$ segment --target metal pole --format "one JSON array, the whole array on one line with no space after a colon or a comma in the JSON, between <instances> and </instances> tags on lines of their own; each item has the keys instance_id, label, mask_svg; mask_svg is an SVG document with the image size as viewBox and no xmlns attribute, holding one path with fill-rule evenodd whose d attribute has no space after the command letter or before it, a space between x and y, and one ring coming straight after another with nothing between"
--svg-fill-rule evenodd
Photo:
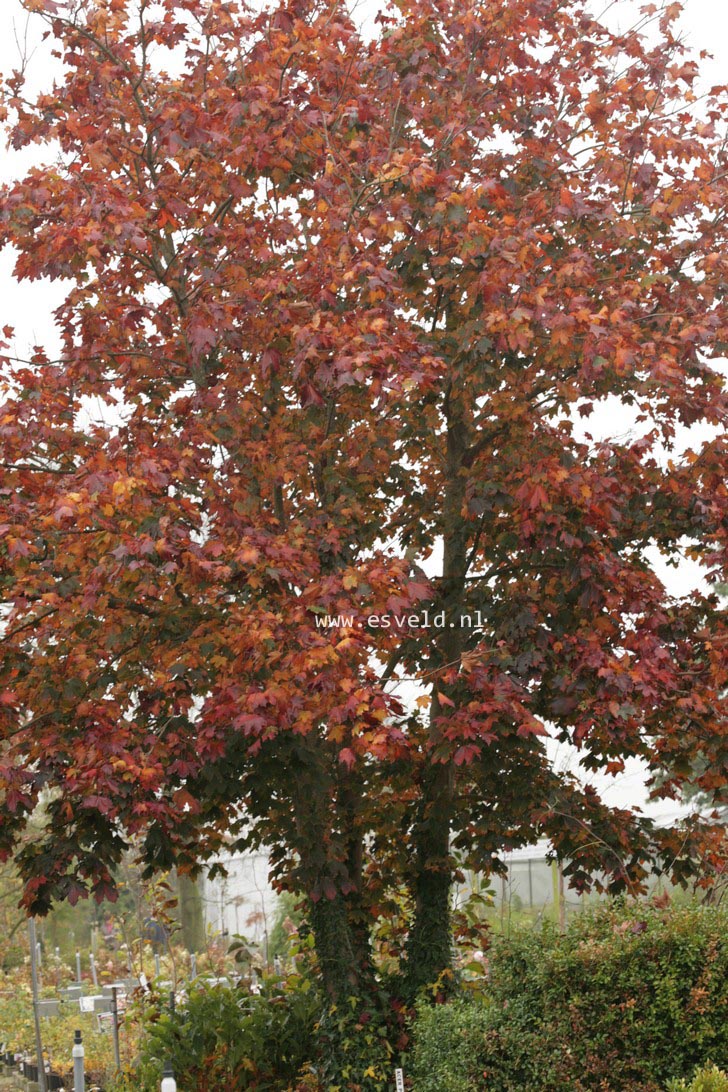
<instances>
[{"instance_id":1,"label":"metal pole","mask_svg":"<svg viewBox=\"0 0 728 1092\"><path fill-rule=\"evenodd\" d=\"M118 1072L121 1068L119 1034L118 1010L117 991L117 987L112 986L112 1020L113 1042L115 1064Z\"/></svg>"},{"instance_id":2,"label":"metal pole","mask_svg":"<svg viewBox=\"0 0 728 1092\"><path fill-rule=\"evenodd\" d=\"M34 917L29 917L28 922L30 949L32 990L36 1046L38 1065L38 1082L41 1092L47 1092L47 1085L44 1062L38 1003L38 982L36 929Z\"/></svg>"},{"instance_id":3,"label":"metal pole","mask_svg":"<svg viewBox=\"0 0 728 1092\"><path fill-rule=\"evenodd\" d=\"M96 970L95 959L93 953L90 953L89 958L91 973L93 984L96 989L98 988L97 972Z\"/></svg>"},{"instance_id":4,"label":"metal pole","mask_svg":"<svg viewBox=\"0 0 728 1092\"><path fill-rule=\"evenodd\" d=\"M74 1092L85 1092L85 1080L84 1059L85 1053L80 1030L75 1030L74 1043L72 1053L74 1072Z\"/></svg>"},{"instance_id":5,"label":"metal pole","mask_svg":"<svg viewBox=\"0 0 728 1092\"><path fill-rule=\"evenodd\" d=\"M166 1063L164 1067L161 1085L161 1092L177 1092L177 1086L172 1067L170 1063Z\"/></svg>"},{"instance_id":6,"label":"metal pole","mask_svg":"<svg viewBox=\"0 0 728 1092\"><path fill-rule=\"evenodd\" d=\"M558 922L560 914L559 897L559 888L558 867L556 859L551 864L552 891L555 917Z\"/></svg>"},{"instance_id":7,"label":"metal pole","mask_svg":"<svg viewBox=\"0 0 728 1092\"><path fill-rule=\"evenodd\" d=\"M77 983L82 983L81 958L80 951L76 950L76 967Z\"/></svg>"}]
</instances>

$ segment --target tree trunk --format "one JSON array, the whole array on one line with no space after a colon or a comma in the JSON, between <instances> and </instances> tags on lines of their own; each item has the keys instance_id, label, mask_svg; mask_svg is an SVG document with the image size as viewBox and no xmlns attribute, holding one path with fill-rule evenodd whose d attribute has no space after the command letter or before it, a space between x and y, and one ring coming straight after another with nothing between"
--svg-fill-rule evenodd
<instances>
[{"instance_id":1,"label":"tree trunk","mask_svg":"<svg viewBox=\"0 0 728 1092\"><path fill-rule=\"evenodd\" d=\"M365 975L371 971L371 920L363 898L364 884L363 870L364 866L364 848L363 837L357 821L357 810L363 790L361 784L349 772L339 771L339 782L338 808L342 821L348 829L347 857L346 862L349 881L353 888L345 897L346 910L355 957L358 966Z\"/></svg>"},{"instance_id":2,"label":"tree trunk","mask_svg":"<svg viewBox=\"0 0 728 1092\"><path fill-rule=\"evenodd\" d=\"M452 800L451 771L447 765L429 765L424 772L421 790L422 796L413 838L414 858L414 875L412 883L414 902L414 917L406 945L406 992L412 999L423 986L433 983L452 964L452 949L450 915L451 868L449 858L449 846Z\"/></svg>"},{"instance_id":3,"label":"tree trunk","mask_svg":"<svg viewBox=\"0 0 728 1092\"><path fill-rule=\"evenodd\" d=\"M182 932L183 943L190 953L196 953L205 949L205 930L202 895L199 882L183 874L178 874L177 878L179 915Z\"/></svg>"},{"instance_id":4,"label":"tree trunk","mask_svg":"<svg viewBox=\"0 0 728 1092\"><path fill-rule=\"evenodd\" d=\"M362 962L356 927L351 927L349 899L337 894L332 900L323 898L311 903L310 917L326 1000L318 1025L317 1041L319 1052L318 1062L321 1087L345 1089L356 1088L363 1092L378 1092L383 1086L380 1080L391 1068L394 1036L392 1013L382 1001L369 958ZM363 1012L380 1028L380 1035L363 1037L360 1019ZM381 1035L381 1026L388 1022L390 1035Z\"/></svg>"},{"instance_id":5,"label":"tree trunk","mask_svg":"<svg viewBox=\"0 0 728 1092\"><path fill-rule=\"evenodd\" d=\"M454 800L454 771L451 762L432 762L432 753L444 737L440 721L445 711L438 697L438 691L447 695L453 703L457 703L456 686L446 684L438 678L433 688L428 737L429 753L425 755L418 807L412 837L414 875L412 882L414 915L407 942L405 984L408 995L413 998L421 987L434 983L452 964L450 893L453 872L449 849ZM443 572L437 609L445 612L445 626L439 634L436 647L436 664L444 670L456 671L465 645L460 623L467 568L468 528L463 512L465 503L465 479L462 474L463 460L467 450L467 432L461 399L450 386L445 399L447 438L443 509Z\"/></svg>"},{"instance_id":6,"label":"tree trunk","mask_svg":"<svg viewBox=\"0 0 728 1092\"><path fill-rule=\"evenodd\" d=\"M295 884L306 892L309 903L309 916L327 996L335 1003L357 992L357 984L371 973L368 926L362 904L362 837L355 820L360 786L350 773L337 769L328 742L313 735L296 739L290 758L295 763L296 778L288 787L292 800L295 830L292 840L299 862Z\"/></svg>"},{"instance_id":7,"label":"tree trunk","mask_svg":"<svg viewBox=\"0 0 728 1092\"><path fill-rule=\"evenodd\" d=\"M382 1087L366 1074L372 1067L383 1074L391 1058L386 1040L362 1045L361 1027L357 1028L358 1015L364 1011L385 1020L389 1014L383 1011L372 968L368 918L362 895L363 844L356 820L358 785L347 773L333 769L329 749L310 739L305 741L308 763L299 763L293 797L300 843L299 857L306 862L305 881L308 886L309 916L326 1001L318 1024L319 1074L322 1086L344 1088L356 1086L363 1092ZM325 775L320 781L314 774L316 768Z\"/></svg>"},{"instance_id":8,"label":"tree trunk","mask_svg":"<svg viewBox=\"0 0 728 1092\"><path fill-rule=\"evenodd\" d=\"M333 1003L344 1003L348 997L359 995L363 970L360 964L356 941L349 920L346 902L343 896L337 894L334 899L321 898L316 901L310 901L310 920L325 991Z\"/></svg>"}]
</instances>

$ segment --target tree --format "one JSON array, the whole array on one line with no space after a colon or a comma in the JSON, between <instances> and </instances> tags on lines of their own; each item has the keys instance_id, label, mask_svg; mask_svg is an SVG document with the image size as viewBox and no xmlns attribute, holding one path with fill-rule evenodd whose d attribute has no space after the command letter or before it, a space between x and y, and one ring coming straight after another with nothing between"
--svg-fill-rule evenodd
<instances>
[{"instance_id":1,"label":"tree","mask_svg":"<svg viewBox=\"0 0 728 1092\"><path fill-rule=\"evenodd\" d=\"M17 249L16 276L64 278L69 293L54 317L64 345L57 361L38 348L20 362L7 329L0 437L4 476L0 581L8 608L2 665L2 852L10 854L42 791L49 797L46 834L18 854L29 909L42 913L54 899L113 895L112 867L134 836L149 869L194 868L226 845L268 844L279 883L306 894L324 982L333 999L371 987L370 929L396 881L408 885L412 911L404 961L409 992L450 968L449 889L459 864L497 871L501 851L548 834L574 885L636 890L653 865L684 880L720 853L720 832L708 824L665 832L550 767L546 738L574 742L587 770L619 774L630 755L669 773L654 792L677 795L697 751L709 760L700 786L711 793L726 779L725 623L712 592L675 600L654 573L650 551L702 560L714 580L726 562L725 393L715 361L726 346L725 92L695 97L697 66L675 34L679 3L646 10L640 28L617 34L588 14L581 0L485 0L481 4L397 2L367 42L344 7L295 0L259 14L219 0L26 0L46 20L65 72L52 91L27 99L22 71L5 80L13 146L51 145L54 161L4 189L0 241ZM584 431L606 399L637 414L633 436L600 442ZM684 451L680 427L711 427ZM416 702L397 698L403 680L414 680Z\"/></svg>"}]
</instances>

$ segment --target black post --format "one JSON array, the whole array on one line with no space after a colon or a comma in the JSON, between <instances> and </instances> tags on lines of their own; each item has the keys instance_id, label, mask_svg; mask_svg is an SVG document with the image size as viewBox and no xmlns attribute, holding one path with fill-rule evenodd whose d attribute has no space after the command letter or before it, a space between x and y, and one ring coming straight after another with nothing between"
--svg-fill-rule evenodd
<instances>
[{"instance_id":1,"label":"black post","mask_svg":"<svg viewBox=\"0 0 728 1092\"><path fill-rule=\"evenodd\" d=\"M115 1064L117 1072L121 1070L119 1035L118 1006L117 993L117 987L112 985L112 1020L113 1042Z\"/></svg>"}]
</instances>

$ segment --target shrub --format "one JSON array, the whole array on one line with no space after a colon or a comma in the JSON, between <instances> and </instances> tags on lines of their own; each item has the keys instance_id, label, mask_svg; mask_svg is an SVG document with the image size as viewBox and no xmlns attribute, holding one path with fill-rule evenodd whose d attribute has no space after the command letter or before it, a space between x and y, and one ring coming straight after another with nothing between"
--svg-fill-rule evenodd
<instances>
[{"instance_id":1,"label":"shrub","mask_svg":"<svg viewBox=\"0 0 728 1092\"><path fill-rule=\"evenodd\" d=\"M728 1062L728 913L713 908L688 906L665 912L649 906L611 903L575 920L563 936L549 923L540 930L497 940L490 954L491 974L487 1001L462 1001L439 1010L420 1007L413 1031L414 1045L409 1065L418 1092L481 1090L485 1092L659 1092L668 1080L684 1076L709 1059L722 1066Z\"/></svg>"},{"instance_id":2,"label":"shrub","mask_svg":"<svg viewBox=\"0 0 728 1092\"><path fill-rule=\"evenodd\" d=\"M24 961L24 951L21 945L17 944L11 944L6 946L0 955L0 969L5 972L9 972L23 965Z\"/></svg>"},{"instance_id":3,"label":"shrub","mask_svg":"<svg viewBox=\"0 0 728 1092\"><path fill-rule=\"evenodd\" d=\"M131 1071L117 1087L133 1089L137 1092L157 1092L164 1062L171 1063L180 1088L188 1092L200 1092L254 1089L265 1092L288 1088L311 1055L315 1021L320 1011L320 999L308 980L293 975L283 986L266 978L261 996L250 995L246 990L224 985L196 986L191 989L185 1004L172 1013L158 1002L146 1003L142 1017L144 1028L139 1059Z\"/></svg>"},{"instance_id":4,"label":"shrub","mask_svg":"<svg viewBox=\"0 0 728 1092\"><path fill-rule=\"evenodd\" d=\"M684 1080L675 1080L668 1082L667 1092L728 1092L728 1074L714 1066L708 1066L697 1071L690 1083Z\"/></svg>"},{"instance_id":5,"label":"shrub","mask_svg":"<svg viewBox=\"0 0 728 1092\"><path fill-rule=\"evenodd\" d=\"M483 1044L490 1029L491 1015L488 1007L458 998L448 1005L431 1006L424 1003L419 1007L415 1027L415 1042L412 1060L415 1087L421 1092L463 1092L482 1087Z\"/></svg>"}]
</instances>

